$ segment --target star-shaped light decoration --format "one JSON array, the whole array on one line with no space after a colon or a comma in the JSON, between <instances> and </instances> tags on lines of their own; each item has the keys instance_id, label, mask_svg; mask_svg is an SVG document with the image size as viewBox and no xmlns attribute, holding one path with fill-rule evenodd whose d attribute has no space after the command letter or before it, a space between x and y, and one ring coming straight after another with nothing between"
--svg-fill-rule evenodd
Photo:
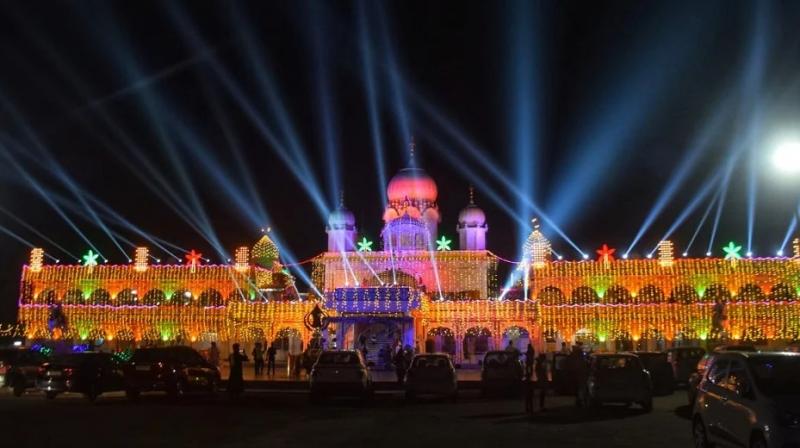
<instances>
[{"instance_id":1,"label":"star-shaped light decoration","mask_svg":"<svg viewBox=\"0 0 800 448\"><path fill-rule=\"evenodd\" d=\"M727 246L723 247L723 251L726 253L724 259L731 260L731 264L735 264L736 260L737 260L742 258L740 252L742 248L742 245L737 246L734 242L730 241Z\"/></svg>"},{"instance_id":2,"label":"star-shaped light decoration","mask_svg":"<svg viewBox=\"0 0 800 448\"><path fill-rule=\"evenodd\" d=\"M606 267L607 267L614 258L613 255L617 249L609 248L607 244L603 244L601 248L595 252L598 254L598 261L602 261Z\"/></svg>"},{"instance_id":3,"label":"star-shaped light decoration","mask_svg":"<svg viewBox=\"0 0 800 448\"><path fill-rule=\"evenodd\" d=\"M360 252L371 252L372 248L373 242L368 240L366 237L362 237L362 239L361 240L357 242L358 248L357 250Z\"/></svg>"},{"instance_id":4,"label":"star-shaped light decoration","mask_svg":"<svg viewBox=\"0 0 800 448\"><path fill-rule=\"evenodd\" d=\"M445 238L447 237L443 235L437 240L436 241L437 247L437 251L449 251L451 250L451 246L452 240Z\"/></svg>"},{"instance_id":5,"label":"star-shaped light decoration","mask_svg":"<svg viewBox=\"0 0 800 448\"><path fill-rule=\"evenodd\" d=\"M97 261L99 254L95 253L91 250L90 250L82 257L83 259L83 266L87 267L92 268L98 264Z\"/></svg>"},{"instance_id":6,"label":"star-shaped light decoration","mask_svg":"<svg viewBox=\"0 0 800 448\"><path fill-rule=\"evenodd\" d=\"M199 265L202 259L202 253L196 252L195 250L191 250L185 257L187 261L187 265L191 266L190 272L194 273L196 271L196 267Z\"/></svg>"}]
</instances>

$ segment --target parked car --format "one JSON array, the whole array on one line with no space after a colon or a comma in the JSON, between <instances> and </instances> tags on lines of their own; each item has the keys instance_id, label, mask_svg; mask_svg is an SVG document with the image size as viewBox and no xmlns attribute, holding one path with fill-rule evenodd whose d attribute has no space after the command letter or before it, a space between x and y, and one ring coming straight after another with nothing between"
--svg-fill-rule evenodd
<instances>
[{"instance_id":1,"label":"parked car","mask_svg":"<svg viewBox=\"0 0 800 448\"><path fill-rule=\"evenodd\" d=\"M47 361L47 357L39 352L24 348L10 348L8 349L0 349L0 387L10 387L14 395L18 397L24 394L26 389L35 387L36 379L40 365Z\"/></svg>"},{"instance_id":2,"label":"parked car","mask_svg":"<svg viewBox=\"0 0 800 448\"><path fill-rule=\"evenodd\" d=\"M588 379L579 392L579 403L585 407L597 407L607 402L632 403L637 403L647 412L652 411L653 401L652 383L649 372L645 369L638 356L628 353L619 353L615 354L596 354L591 356Z\"/></svg>"},{"instance_id":3,"label":"parked car","mask_svg":"<svg viewBox=\"0 0 800 448\"><path fill-rule=\"evenodd\" d=\"M519 353L511 351L489 351L484 357L481 368L481 390L484 395L491 392L519 393L521 389L524 373L524 368L519 358Z\"/></svg>"},{"instance_id":4,"label":"parked car","mask_svg":"<svg viewBox=\"0 0 800 448\"><path fill-rule=\"evenodd\" d=\"M173 346L171 347L143 348L135 350L125 370L125 391L129 399L137 399L141 392L158 391L164 391L169 395L176 398L188 393L201 392L213 395L217 393L221 380L220 370L211 364L195 350L186 346Z\"/></svg>"},{"instance_id":5,"label":"parked car","mask_svg":"<svg viewBox=\"0 0 800 448\"><path fill-rule=\"evenodd\" d=\"M433 395L446 396L455 400L457 396L457 377L455 369L449 355L439 353L415 355L405 376L405 393L407 399L412 399L419 395Z\"/></svg>"},{"instance_id":6,"label":"parked car","mask_svg":"<svg viewBox=\"0 0 800 448\"><path fill-rule=\"evenodd\" d=\"M38 372L36 383L37 389L44 392L46 399L54 399L57 395L67 392L84 394L88 400L95 401L103 392L118 391L124 390L123 363L109 353L93 352L84 352L52 356L50 360L42 364Z\"/></svg>"},{"instance_id":7,"label":"parked car","mask_svg":"<svg viewBox=\"0 0 800 448\"><path fill-rule=\"evenodd\" d=\"M800 354L781 352L764 353L731 351L719 353L713 356L698 388L698 394L693 408L692 425L696 447L707 447L716 444L727 446L772 447L800 446Z\"/></svg>"},{"instance_id":8,"label":"parked car","mask_svg":"<svg viewBox=\"0 0 800 448\"><path fill-rule=\"evenodd\" d=\"M732 351L751 352L756 352L759 350L755 346L751 345L743 344L727 344L718 346L713 349L714 352Z\"/></svg>"},{"instance_id":9,"label":"parked car","mask_svg":"<svg viewBox=\"0 0 800 448\"><path fill-rule=\"evenodd\" d=\"M354 395L366 400L372 397L373 389L372 377L367 367L363 354L359 351L323 351L319 356L311 372L309 380L310 384L310 396L313 401L317 401L326 396L333 395Z\"/></svg>"},{"instance_id":10,"label":"parked car","mask_svg":"<svg viewBox=\"0 0 800 448\"><path fill-rule=\"evenodd\" d=\"M668 360L672 367L676 383L681 384L687 383L690 375L696 368L698 361L704 356L706 352L703 348L697 347L679 347L667 349Z\"/></svg>"},{"instance_id":11,"label":"parked car","mask_svg":"<svg viewBox=\"0 0 800 448\"><path fill-rule=\"evenodd\" d=\"M687 393L688 403L691 408L694 404L697 393L697 388L704 374L714 355L714 353L706 353L697 364L696 370L692 372L687 382Z\"/></svg>"},{"instance_id":12,"label":"parked car","mask_svg":"<svg viewBox=\"0 0 800 448\"><path fill-rule=\"evenodd\" d=\"M652 382L654 395L669 395L673 393L675 389L675 382L674 373L671 365L669 364L667 354L663 352L649 352L640 351L632 353L638 356L645 368L649 372Z\"/></svg>"}]
</instances>

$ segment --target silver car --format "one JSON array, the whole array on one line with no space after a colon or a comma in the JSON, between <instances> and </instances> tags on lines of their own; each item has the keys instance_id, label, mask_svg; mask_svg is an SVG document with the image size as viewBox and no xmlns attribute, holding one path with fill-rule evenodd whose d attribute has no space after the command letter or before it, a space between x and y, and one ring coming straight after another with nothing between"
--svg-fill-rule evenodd
<instances>
[{"instance_id":1,"label":"silver car","mask_svg":"<svg viewBox=\"0 0 800 448\"><path fill-rule=\"evenodd\" d=\"M777 447L800 446L800 353L771 353L721 352L712 357L698 388L694 406L692 423L695 446L704 447L715 445L724 446Z\"/></svg>"},{"instance_id":2,"label":"silver car","mask_svg":"<svg viewBox=\"0 0 800 448\"><path fill-rule=\"evenodd\" d=\"M372 378L361 352L357 351L322 351L312 369L310 376L310 394L312 401L317 401L325 396L334 395L346 395L357 396L363 399L369 399L373 392Z\"/></svg>"}]
</instances>

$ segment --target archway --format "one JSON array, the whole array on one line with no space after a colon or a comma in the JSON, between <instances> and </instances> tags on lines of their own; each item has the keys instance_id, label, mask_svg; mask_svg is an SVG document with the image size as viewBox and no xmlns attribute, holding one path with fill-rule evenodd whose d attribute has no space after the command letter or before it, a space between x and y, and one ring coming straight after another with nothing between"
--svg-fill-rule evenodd
<instances>
[{"instance_id":1,"label":"archway","mask_svg":"<svg viewBox=\"0 0 800 448\"><path fill-rule=\"evenodd\" d=\"M109 292L102 288L100 288L93 291L89 299L89 303L93 305L111 305L111 296Z\"/></svg>"},{"instance_id":2,"label":"archway","mask_svg":"<svg viewBox=\"0 0 800 448\"><path fill-rule=\"evenodd\" d=\"M558 288L551 286L547 286L542 289L539 293L538 298L539 303L543 305L561 305L566 304L566 299L562 291Z\"/></svg>"},{"instance_id":3,"label":"archway","mask_svg":"<svg viewBox=\"0 0 800 448\"><path fill-rule=\"evenodd\" d=\"M463 355L466 362L475 363L482 359L486 352L493 349L491 340L492 334L489 328L477 326L468 329L465 333L463 345Z\"/></svg>"},{"instance_id":4,"label":"archway","mask_svg":"<svg viewBox=\"0 0 800 448\"><path fill-rule=\"evenodd\" d=\"M84 298L83 294L80 290L76 289L71 289L66 291L62 299L62 303L66 305L80 305L84 304Z\"/></svg>"},{"instance_id":5,"label":"archway","mask_svg":"<svg viewBox=\"0 0 800 448\"><path fill-rule=\"evenodd\" d=\"M215 289L210 288L203 291L199 296L197 302L198 306L205 307L217 307L223 305L222 294Z\"/></svg>"},{"instance_id":6,"label":"archway","mask_svg":"<svg viewBox=\"0 0 800 448\"><path fill-rule=\"evenodd\" d=\"M612 285L606 292L604 296L604 300L606 303L617 304L626 304L631 303L632 300L631 295L627 288L620 285Z\"/></svg>"},{"instance_id":7,"label":"archway","mask_svg":"<svg viewBox=\"0 0 800 448\"><path fill-rule=\"evenodd\" d=\"M776 283L771 289L768 298L772 301L782 301L786 302L790 301L794 301L796 298L795 290L788 285L784 283Z\"/></svg>"},{"instance_id":8,"label":"archway","mask_svg":"<svg viewBox=\"0 0 800 448\"><path fill-rule=\"evenodd\" d=\"M116 304L119 306L129 306L136 305L138 300L138 296L136 292L130 288L126 288L119 292L116 297Z\"/></svg>"},{"instance_id":9,"label":"archway","mask_svg":"<svg viewBox=\"0 0 800 448\"><path fill-rule=\"evenodd\" d=\"M764 294L759 286L754 284L744 284L739 290L736 299L738 301L763 301L765 298Z\"/></svg>"},{"instance_id":10,"label":"archway","mask_svg":"<svg viewBox=\"0 0 800 448\"><path fill-rule=\"evenodd\" d=\"M698 302L699 296L696 290L692 286L684 284L685 285L679 285L674 288L670 296L670 302L675 303L686 304L690 304Z\"/></svg>"},{"instance_id":11,"label":"archway","mask_svg":"<svg viewBox=\"0 0 800 448\"><path fill-rule=\"evenodd\" d=\"M663 303L665 299L664 293L662 289L654 285L650 284L645 286L640 289L637 295L636 302L639 303L648 304Z\"/></svg>"},{"instance_id":12,"label":"archway","mask_svg":"<svg viewBox=\"0 0 800 448\"><path fill-rule=\"evenodd\" d=\"M302 340L301 333L298 329L290 327L285 327L280 329L276 332L275 339L271 342L275 345L276 351L276 361L285 362L288 358L288 354L291 352L302 353Z\"/></svg>"},{"instance_id":13,"label":"archway","mask_svg":"<svg viewBox=\"0 0 800 448\"><path fill-rule=\"evenodd\" d=\"M504 330L503 333L502 348L507 347L511 342L511 346L522 352L527 351L527 346L531 341L530 335L527 329L520 326L513 326Z\"/></svg>"},{"instance_id":14,"label":"archway","mask_svg":"<svg viewBox=\"0 0 800 448\"><path fill-rule=\"evenodd\" d=\"M597 336L591 329L583 328L576 331L574 338L575 345L581 345L585 351L592 350L596 348L599 344L599 340Z\"/></svg>"},{"instance_id":15,"label":"archway","mask_svg":"<svg viewBox=\"0 0 800 448\"><path fill-rule=\"evenodd\" d=\"M144 296L142 302L143 305L152 306L157 306L162 304L165 300L165 296L164 292L159 289L152 289L147 291Z\"/></svg>"},{"instance_id":16,"label":"archway","mask_svg":"<svg viewBox=\"0 0 800 448\"><path fill-rule=\"evenodd\" d=\"M456 350L456 341L453 331L447 327L436 327L430 329L427 334L425 348L426 353L438 352L447 353L454 357Z\"/></svg>"},{"instance_id":17,"label":"archway","mask_svg":"<svg viewBox=\"0 0 800 448\"><path fill-rule=\"evenodd\" d=\"M574 289L572 293L572 304L590 304L599 302L599 297L595 290L587 286L581 286Z\"/></svg>"},{"instance_id":18,"label":"archway","mask_svg":"<svg viewBox=\"0 0 800 448\"><path fill-rule=\"evenodd\" d=\"M706 290L704 294L703 298L705 302L716 303L719 301L727 303L731 300L731 293L723 284L716 283L709 286Z\"/></svg>"}]
</instances>

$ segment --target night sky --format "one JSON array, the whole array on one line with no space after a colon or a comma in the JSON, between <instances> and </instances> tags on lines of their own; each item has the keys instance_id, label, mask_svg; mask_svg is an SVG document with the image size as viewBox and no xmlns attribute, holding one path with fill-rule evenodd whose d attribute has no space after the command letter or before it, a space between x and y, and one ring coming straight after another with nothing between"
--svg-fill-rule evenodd
<instances>
[{"instance_id":1,"label":"night sky","mask_svg":"<svg viewBox=\"0 0 800 448\"><path fill-rule=\"evenodd\" d=\"M188 2L28 1L0 3L0 207L0 226L68 263L77 261L43 238L42 234L78 257L90 248L45 196L114 264L128 261L96 222L101 219L131 258L134 249L123 241L150 246L156 256L169 258L97 205L98 200L142 230L185 249L197 249L216 262L223 261L205 237L213 235L228 252L258 239L260 227L270 225L298 260L314 256L325 249L324 216L307 191L316 190L328 207L336 205L339 185L363 235L378 241L383 203L377 173L392 175L406 164L408 139L397 111L403 110L417 145L417 162L438 182L442 232L455 240L456 214L467 202L469 184L476 185L476 200L489 217L489 249L506 259L518 257L520 226L537 213L519 205L513 190L523 190L590 256L604 242L622 251L630 244L660 194L686 159L693 160L667 205L630 254L637 257L651 250L709 180L710 192L670 236L679 252L687 246L712 198L728 185L713 249L718 256L729 239L746 244L750 228L755 255L771 257L780 246L797 206L799 180L773 175L768 156L775 139L800 134L800 2L584 2L427 2ZM14 321L20 271L30 247L0 231L0 322ZM385 166L376 164L362 49L369 48ZM716 204L689 252L702 257L710 240ZM275 136L294 162L306 159L308 170L294 176L267 135ZM567 260L581 257L549 226L543 229ZM462 145L466 139L486 154L493 169L486 167ZM432 108L454 125L459 141L428 113ZM753 198L753 226L748 226L748 196ZM516 144L519 131L530 137L525 145Z\"/></svg>"}]
</instances>

